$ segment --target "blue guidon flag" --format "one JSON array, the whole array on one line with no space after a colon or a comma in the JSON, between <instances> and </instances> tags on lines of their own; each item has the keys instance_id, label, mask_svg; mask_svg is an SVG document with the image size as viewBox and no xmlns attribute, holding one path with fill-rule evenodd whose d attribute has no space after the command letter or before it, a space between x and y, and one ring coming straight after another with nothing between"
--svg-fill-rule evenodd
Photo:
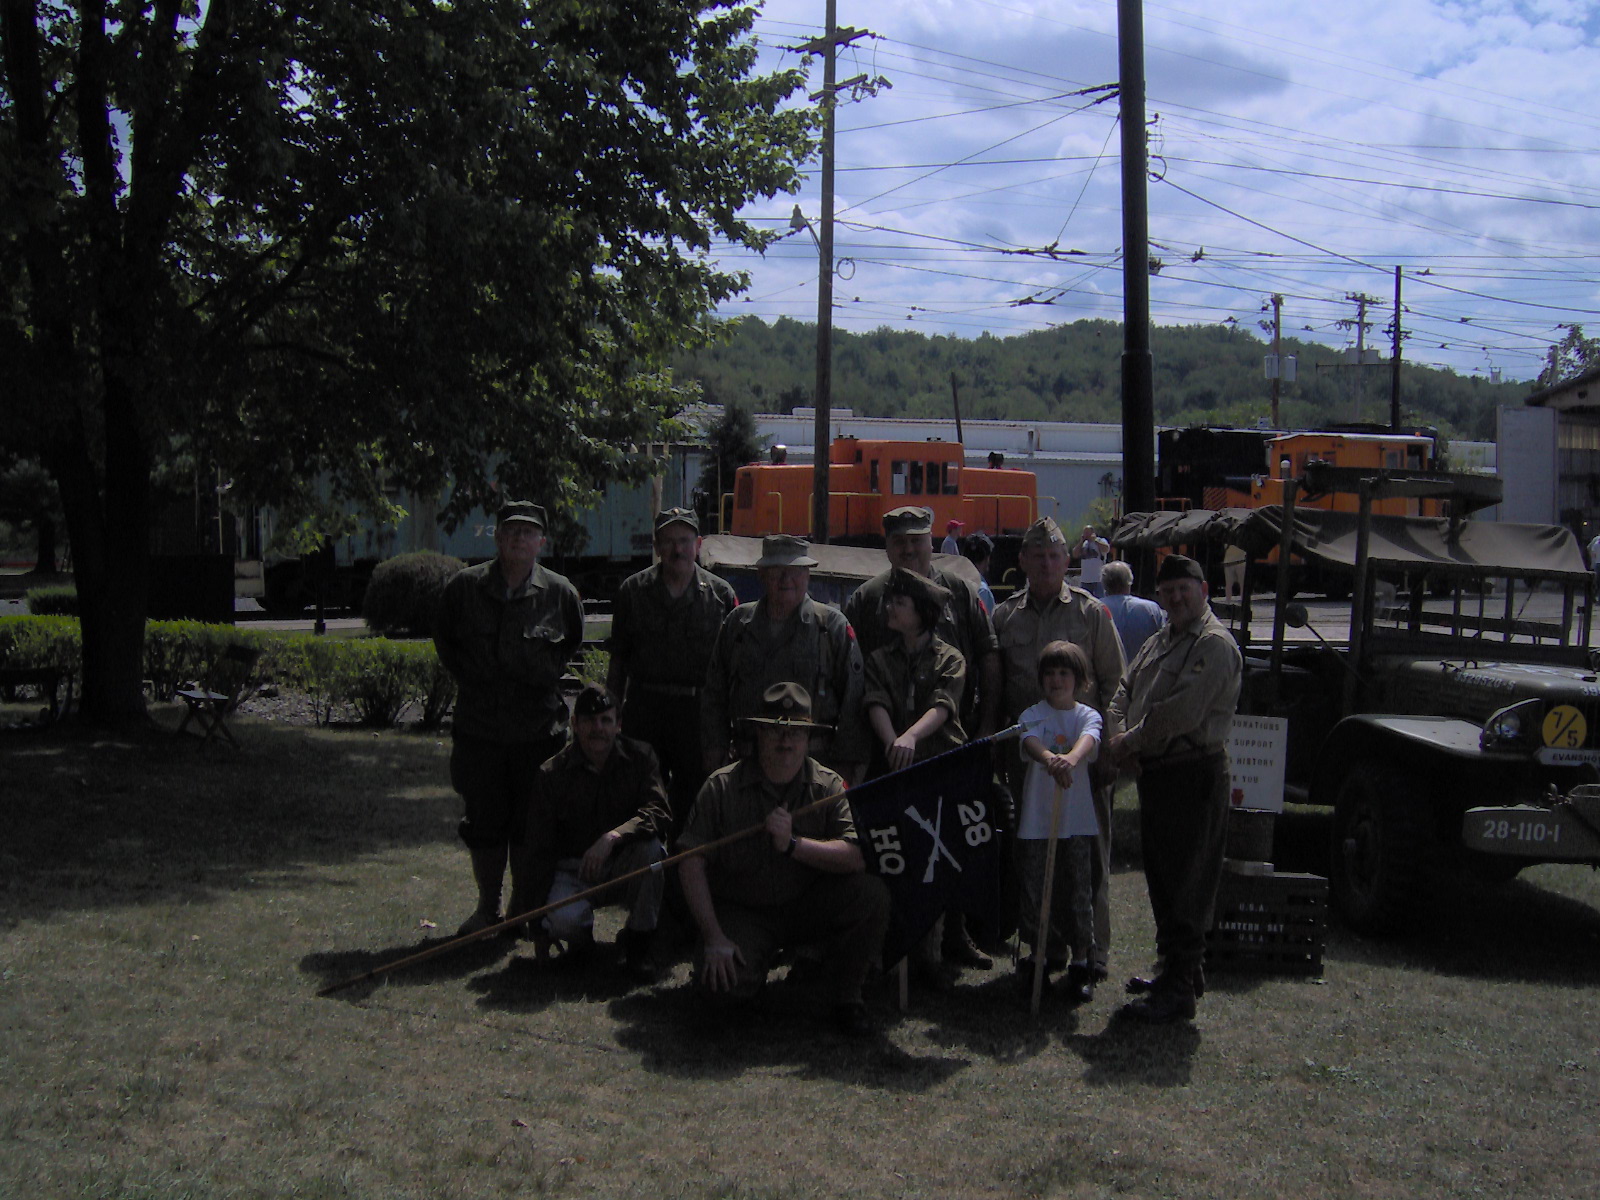
<instances>
[{"instance_id":1,"label":"blue guidon flag","mask_svg":"<svg viewBox=\"0 0 1600 1200\"><path fill-rule=\"evenodd\" d=\"M895 965L927 933L942 912L953 907L992 929L998 922L1000 907L1000 857L993 800L991 739L982 739L849 790L847 794L868 871L880 877L889 888L894 907L881 958L886 967Z\"/></svg>"}]
</instances>

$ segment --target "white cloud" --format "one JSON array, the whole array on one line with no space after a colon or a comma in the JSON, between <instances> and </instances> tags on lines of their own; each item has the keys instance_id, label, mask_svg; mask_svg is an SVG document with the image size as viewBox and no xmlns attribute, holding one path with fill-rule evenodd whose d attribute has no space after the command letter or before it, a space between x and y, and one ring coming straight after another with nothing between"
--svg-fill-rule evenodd
<instances>
[{"instance_id":1,"label":"white cloud","mask_svg":"<svg viewBox=\"0 0 1600 1200\"><path fill-rule=\"evenodd\" d=\"M1152 168L1163 180L1149 185L1152 236L1166 265L1150 289L1157 322L1253 320L1267 293L1285 294L1285 326L1340 344L1336 321L1353 315L1347 292L1389 296L1393 264L1405 266L1409 356L1469 372L1496 366L1515 378L1533 375L1559 321L1600 322L1600 124L1588 99L1600 70L1599 19L1587 3L1413 0L1312 5L1243 0L1221 11L1146 1L1145 22ZM887 324L936 332L1007 334L1088 315L1120 317L1120 148L1115 103L1064 94L1116 79L1115 3L840 1L838 22L873 31L841 56L839 75L885 75L893 88L840 109L838 210L851 224L838 227L838 254L854 259L855 277L835 285L842 328ZM814 320L816 251L803 233L750 263L753 288L729 310ZM767 45L792 45L818 33L824 6L817 0L772 0L757 27ZM795 201L780 196L755 214L782 224ZM1088 256L1002 255L1001 249L1040 251L1055 243ZM812 219L820 212L816 177L796 199Z\"/></svg>"}]
</instances>

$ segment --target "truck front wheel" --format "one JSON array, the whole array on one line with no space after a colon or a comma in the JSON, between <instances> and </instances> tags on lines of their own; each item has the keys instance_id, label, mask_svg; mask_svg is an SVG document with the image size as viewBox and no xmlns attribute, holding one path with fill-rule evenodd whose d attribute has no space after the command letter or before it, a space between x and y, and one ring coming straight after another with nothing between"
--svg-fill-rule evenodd
<instances>
[{"instance_id":1,"label":"truck front wheel","mask_svg":"<svg viewBox=\"0 0 1600 1200\"><path fill-rule=\"evenodd\" d=\"M1410 920L1423 885L1433 845L1424 793L1414 775L1386 761L1360 762L1345 779L1335 799L1329 885L1336 907L1347 924L1359 932L1368 934L1393 933Z\"/></svg>"}]
</instances>

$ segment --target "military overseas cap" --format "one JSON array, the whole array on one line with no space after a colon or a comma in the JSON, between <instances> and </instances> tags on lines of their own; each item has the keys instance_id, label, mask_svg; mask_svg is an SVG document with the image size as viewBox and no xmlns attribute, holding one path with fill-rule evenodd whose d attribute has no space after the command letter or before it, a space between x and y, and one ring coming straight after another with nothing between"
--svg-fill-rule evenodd
<instances>
[{"instance_id":1,"label":"military overseas cap","mask_svg":"<svg viewBox=\"0 0 1600 1200\"><path fill-rule=\"evenodd\" d=\"M891 570L884 592L885 598L898 595L909 596L927 628L931 628L936 625L951 597L950 591L932 580L903 568L896 567Z\"/></svg>"},{"instance_id":2,"label":"military overseas cap","mask_svg":"<svg viewBox=\"0 0 1600 1200\"><path fill-rule=\"evenodd\" d=\"M918 506L902 506L885 513L882 519L883 530L886 536L901 534L932 534L933 514L931 509Z\"/></svg>"},{"instance_id":3,"label":"military overseas cap","mask_svg":"<svg viewBox=\"0 0 1600 1200\"><path fill-rule=\"evenodd\" d=\"M616 708L616 701L606 688L597 684L589 683L580 691L574 703L573 712L575 716L586 717L598 715Z\"/></svg>"},{"instance_id":4,"label":"military overseas cap","mask_svg":"<svg viewBox=\"0 0 1600 1200\"><path fill-rule=\"evenodd\" d=\"M1157 584L1188 578L1204 582L1204 573L1199 563L1191 558L1177 554L1170 554L1162 562L1156 577Z\"/></svg>"},{"instance_id":5,"label":"military overseas cap","mask_svg":"<svg viewBox=\"0 0 1600 1200\"><path fill-rule=\"evenodd\" d=\"M527 522L535 524L542 530L548 528L546 513L542 506L529 501L509 501L500 507L497 514L497 522L502 525L514 522Z\"/></svg>"},{"instance_id":6,"label":"military overseas cap","mask_svg":"<svg viewBox=\"0 0 1600 1200\"><path fill-rule=\"evenodd\" d=\"M743 718L744 724L779 728L831 729L811 719L811 696L804 687L794 681L771 684L763 693L755 715Z\"/></svg>"},{"instance_id":7,"label":"military overseas cap","mask_svg":"<svg viewBox=\"0 0 1600 1200\"><path fill-rule=\"evenodd\" d=\"M698 535L699 531L698 519L693 510L680 507L664 509L656 515L654 523L654 530L658 532L668 525L675 523L682 523L688 526Z\"/></svg>"},{"instance_id":8,"label":"military overseas cap","mask_svg":"<svg viewBox=\"0 0 1600 1200\"><path fill-rule=\"evenodd\" d=\"M754 565L758 568L795 566L800 567L815 567L819 563L808 555L809 545L807 540L794 535L774 534L763 537L762 554Z\"/></svg>"},{"instance_id":9,"label":"military overseas cap","mask_svg":"<svg viewBox=\"0 0 1600 1200\"><path fill-rule=\"evenodd\" d=\"M1066 546L1067 542L1056 522L1051 518L1046 517L1036 521L1024 532L1021 545L1023 550L1033 547L1044 548L1054 545Z\"/></svg>"}]
</instances>

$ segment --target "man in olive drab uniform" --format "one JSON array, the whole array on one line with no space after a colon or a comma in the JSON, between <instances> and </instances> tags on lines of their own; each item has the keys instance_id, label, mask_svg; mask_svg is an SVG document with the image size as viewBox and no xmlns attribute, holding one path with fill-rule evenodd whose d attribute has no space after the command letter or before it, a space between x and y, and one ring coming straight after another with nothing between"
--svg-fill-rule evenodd
<instances>
[{"instance_id":1,"label":"man in olive drab uniform","mask_svg":"<svg viewBox=\"0 0 1600 1200\"><path fill-rule=\"evenodd\" d=\"M995 733L1001 678L1000 656L992 622L975 589L963 576L938 569L933 562L933 511L923 506L905 506L887 512L882 519L889 568L857 588L845 603L844 612L859 639L864 657L900 639L884 624L883 605L893 570L905 570L928 580L949 593L933 633L960 653L965 663L965 682L958 716L965 731L975 738ZM967 932L965 914L952 909L939 932L942 945L935 946L949 963L988 970L993 961L979 950Z\"/></svg>"},{"instance_id":2,"label":"man in olive drab uniform","mask_svg":"<svg viewBox=\"0 0 1600 1200\"><path fill-rule=\"evenodd\" d=\"M994 629L975 588L959 575L939 570L933 563L932 510L908 505L884 514L883 524L889 568L857 588L844 605L844 613L857 635L864 656L898 639L885 625L882 608L891 573L896 567L924 577L951 593L934 633L962 653L966 662L967 680L959 717L974 738L993 734L1000 695L1001 666Z\"/></svg>"},{"instance_id":3,"label":"man in olive drab uniform","mask_svg":"<svg viewBox=\"0 0 1600 1200\"><path fill-rule=\"evenodd\" d=\"M1027 708L1042 698L1038 677L1039 654L1051 641L1068 640L1083 650L1091 668L1081 699L1107 717L1107 733L1112 732L1107 708L1123 673L1124 658L1111 614L1095 597L1065 581L1070 547L1055 521L1045 517L1032 525L1024 534L1019 563L1027 585L998 607L993 618L1002 661L1001 722L1009 726ZM1092 789L1099 830L1091 860L1095 945L1091 969L1098 979L1105 978L1111 938L1109 892L1113 780ZM1015 796L1020 796L1024 768L1019 755L1004 757L1006 777Z\"/></svg>"},{"instance_id":4,"label":"man in olive drab uniform","mask_svg":"<svg viewBox=\"0 0 1600 1200\"><path fill-rule=\"evenodd\" d=\"M1154 1023L1193 1018L1197 996L1203 993L1202 958L1222 872L1230 782L1226 745L1240 689L1242 658L1232 635L1210 610L1202 568L1190 558L1170 554L1157 572L1157 598L1169 616L1169 624L1148 639L1133 661L1110 706L1121 731L1109 738L1105 747L1114 764L1137 769L1145 873L1162 965L1155 979L1131 979L1128 990L1149 994L1123 1008L1128 1016Z\"/></svg>"},{"instance_id":5,"label":"man in olive drab uniform","mask_svg":"<svg viewBox=\"0 0 1600 1200\"><path fill-rule=\"evenodd\" d=\"M853 782L859 777L868 755L866 731L862 715L863 659L854 631L840 610L813 601L807 593L811 567L816 565L806 540L789 535L767 535L757 565L764 598L737 606L724 620L711 655L702 702L702 739L705 769L708 773L727 760L736 722L755 714L765 690L776 682L796 682L805 688L815 709L818 725L813 737L812 755Z\"/></svg>"},{"instance_id":6,"label":"man in olive drab uniform","mask_svg":"<svg viewBox=\"0 0 1600 1200\"><path fill-rule=\"evenodd\" d=\"M514 847L529 911L583 892L616 877L652 866L663 859L671 820L655 754L647 743L620 735L616 703L607 690L591 683L580 692L573 705L571 742L539 768L522 841ZM657 869L590 900L576 901L543 916L535 940L541 943L541 958L552 940L566 946L562 958L579 963L593 946L593 907L610 903L626 903L630 914L618 938L625 969L636 982L647 982L655 976L649 952L663 902L665 876Z\"/></svg>"},{"instance_id":7,"label":"man in olive drab uniform","mask_svg":"<svg viewBox=\"0 0 1600 1200\"><path fill-rule=\"evenodd\" d=\"M739 603L731 585L696 564L701 543L698 520L690 509L672 508L657 514L653 541L659 562L625 580L613 605L608 690L622 703L621 731L650 745L657 753L668 788L674 829L680 827L706 775L701 737L701 695L712 649L722 622Z\"/></svg>"},{"instance_id":8,"label":"man in olive drab uniform","mask_svg":"<svg viewBox=\"0 0 1600 1200\"><path fill-rule=\"evenodd\" d=\"M862 998L862 984L881 950L890 914L890 897L880 878L867 874L841 777L806 754L815 726L806 689L795 683L777 683L766 689L756 710L744 719L755 731L755 754L713 773L702 788L678 844L682 850L693 849L756 826L760 832L683 860L679 869L684 895L702 939L696 982L714 994L747 1000L759 993L774 955L785 947L821 946L824 972L832 985L834 1023L845 1034L859 1037L871 1032Z\"/></svg>"},{"instance_id":9,"label":"man in olive drab uniform","mask_svg":"<svg viewBox=\"0 0 1600 1200\"><path fill-rule=\"evenodd\" d=\"M458 572L444 589L434 641L440 660L459 686L452 723L451 781L466 807L458 832L469 849L478 897L477 906L458 931L464 936L500 920L500 899L511 843L520 840L536 769L564 743L568 714L558 684L570 656L582 645L583 621L580 596L567 579L540 566L537 561L545 543L546 515L541 505L515 500L499 508L495 533L496 559Z\"/></svg>"}]
</instances>

